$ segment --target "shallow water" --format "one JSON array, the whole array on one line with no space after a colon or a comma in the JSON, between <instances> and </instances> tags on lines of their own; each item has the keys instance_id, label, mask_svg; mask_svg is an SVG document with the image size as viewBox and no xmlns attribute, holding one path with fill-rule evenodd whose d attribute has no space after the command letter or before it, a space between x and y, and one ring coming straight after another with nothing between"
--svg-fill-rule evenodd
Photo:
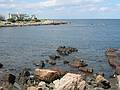
<instances>
[{"instance_id":1,"label":"shallow water","mask_svg":"<svg viewBox=\"0 0 120 90\"><path fill-rule=\"evenodd\" d=\"M75 58L76 57L80 57L84 58L89 65L89 67L94 68L96 72L100 71L104 71L107 76L109 76L113 72L107 61L107 59L105 56L105 52L106 48L112 47L116 48L120 48L120 20L67 20L73 23L70 23L72 24L53 26L55 25L48 26L50 25L42 26L36 26L16 27L10 27L0 28L0 62L4 64L5 68L8 68L12 70L15 69L19 72L20 69L26 67L34 69L35 68L33 64L33 62L38 62L42 60L48 59L48 55L52 55L56 53L56 49L60 46L62 45L69 46L77 48L79 52L71 54L70 56L64 57L60 60L58 61L57 65L67 70L72 70L70 67L63 64L63 60L71 60ZM48 64L47 67L49 66Z\"/></svg>"}]
</instances>

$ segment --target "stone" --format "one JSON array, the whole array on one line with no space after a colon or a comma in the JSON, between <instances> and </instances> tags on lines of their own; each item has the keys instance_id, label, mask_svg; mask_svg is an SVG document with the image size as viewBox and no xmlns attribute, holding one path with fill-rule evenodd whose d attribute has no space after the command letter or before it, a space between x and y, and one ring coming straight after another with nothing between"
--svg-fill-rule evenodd
<instances>
[{"instance_id":1,"label":"stone","mask_svg":"<svg viewBox=\"0 0 120 90\"><path fill-rule=\"evenodd\" d=\"M39 63L33 63L34 65L40 68L44 68L45 66L45 65L44 61L40 61Z\"/></svg>"},{"instance_id":2,"label":"stone","mask_svg":"<svg viewBox=\"0 0 120 90\"><path fill-rule=\"evenodd\" d=\"M37 87L31 86L32 87L28 87L27 90L38 90Z\"/></svg>"},{"instance_id":3,"label":"stone","mask_svg":"<svg viewBox=\"0 0 120 90\"><path fill-rule=\"evenodd\" d=\"M108 60L108 61L111 66L116 68L116 67L120 65L120 60L119 62L120 56L120 50L118 49L111 48L107 49L106 53Z\"/></svg>"},{"instance_id":4,"label":"stone","mask_svg":"<svg viewBox=\"0 0 120 90\"><path fill-rule=\"evenodd\" d=\"M21 90L21 89L20 85L15 82L16 76L14 76L14 75L7 72L1 71L0 72L0 88L1 88L0 90L2 90L2 89L5 90Z\"/></svg>"},{"instance_id":5,"label":"stone","mask_svg":"<svg viewBox=\"0 0 120 90\"><path fill-rule=\"evenodd\" d=\"M79 51L75 48L70 47L60 46L59 48L58 46L57 52L61 55L63 56L68 55L74 52L75 52Z\"/></svg>"},{"instance_id":6,"label":"stone","mask_svg":"<svg viewBox=\"0 0 120 90\"><path fill-rule=\"evenodd\" d=\"M65 75L66 73L64 70L56 66L52 67L49 69L56 71L58 71L61 76Z\"/></svg>"},{"instance_id":7,"label":"stone","mask_svg":"<svg viewBox=\"0 0 120 90\"><path fill-rule=\"evenodd\" d=\"M45 90L50 90L48 89L50 88L46 87L46 83L42 81L38 84L38 89Z\"/></svg>"},{"instance_id":8,"label":"stone","mask_svg":"<svg viewBox=\"0 0 120 90\"><path fill-rule=\"evenodd\" d=\"M57 55L50 55L49 58L53 60L59 59L61 57Z\"/></svg>"},{"instance_id":9,"label":"stone","mask_svg":"<svg viewBox=\"0 0 120 90\"><path fill-rule=\"evenodd\" d=\"M41 80L49 83L55 80L56 79L60 78L61 76L60 72L58 71L47 69L35 69L35 75Z\"/></svg>"},{"instance_id":10,"label":"stone","mask_svg":"<svg viewBox=\"0 0 120 90\"><path fill-rule=\"evenodd\" d=\"M65 61L67 60L63 61L64 64L69 64L69 61Z\"/></svg>"},{"instance_id":11,"label":"stone","mask_svg":"<svg viewBox=\"0 0 120 90\"><path fill-rule=\"evenodd\" d=\"M79 67L79 70L84 72L87 73L93 73L93 69L85 67Z\"/></svg>"},{"instance_id":12,"label":"stone","mask_svg":"<svg viewBox=\"0 0 120 90\"><path fill-rule=\"evenodd\" d=\"M3 66L2 62L1 64L0 62L0 68L4 67Z\"/></svg>"},{"instance_id":13,"label":"stone","mask_svg":"<svg viewBox=\"0 0 120 90\"><path fill-rule=\"evenodd\" d=\"M59 79L54 81L53 84L54 82L55 86L54 90L85 90L86 84L86 83L83 79L80 74L66 73L68 74L65 74L59 81Z\"/></svg>"},{"instance_id":14,"label":"stone","mask_svg":"<svg viewBox=\"0 0 120 90\"><path fill-rule=\"evenodd\" d=\"M120 75L117 75L117 78L118 86L120 89Z\"/></svg>"},{"instance_id":15,"label":"stone","mask_svg":"<svg viewBox=\"0 0 120 90\"><path fill-rule=\"evenodd\" d=\"M9 74L8 82L12 84L12 86L15 82L16 76L12 74Z\"/></svg>"},{"instance_id":16,"label":"stone","mask_svg":"<svg viewBox=\"0 0 120 90\"><path fill-rule=\"evenodd\" d=\"M82 60L78 58L78 59L73 60L73 62L69 64L71 67L79 68L80 67L84 67L88 65Z\"/></svg>"},{"instance_id":17,"label":"stone","mask_svg":"<svg viewBox=\"0 0 120 90\"><path fill-rule=\"evenodd\" d=\"M116 74L119 75L120 75L120 66L116 66L115 71Z\"/></svg>"},{"instance_id":18,"label":"stone","mask_svg":"<svg viewBox=\"0 0 120 90\"><path fill-rule=\"evenodd\" d=\"M110 82L101 75L97 75L96 77L96 81L95 79L97 86L103 87L101 88L107 89L111 88Z\"/></svg>"},{"instance_id":19,"label":"stone","mask_svg":"<svg viewBox=\"0 0 120 90\"><path fill-rule=\"evenodd\" d=\"M52 65L56 65L56 61L50 59L49 61L48 59L48 63Z\"/></svg>"}]
</instances>

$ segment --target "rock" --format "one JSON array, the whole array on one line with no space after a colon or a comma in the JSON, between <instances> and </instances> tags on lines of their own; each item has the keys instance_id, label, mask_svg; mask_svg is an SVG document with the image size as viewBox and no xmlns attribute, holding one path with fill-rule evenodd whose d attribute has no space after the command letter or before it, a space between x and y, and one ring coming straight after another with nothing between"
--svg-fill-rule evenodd
<instances>
[{"instance_id":1,"label":"rock","mask_svg":"<svg viewBox=\"0 0 120 90\"><path fill-rule=\"evenodd\" d=\"M57 52L61 55L66 56L64 55L68 55L74 52L75 52L79 51L75 48L70 47L60 46L59 48L58 46Z\"/></svg>"},{"instance_id":2,"label":"rock","mask_svg":"<svg viewBox=\"0 0 120 90\"><path fill-rule=\"evenodd\" d=\"M99 86L105 89L107 89L111 87L110 82L101 75L97 75L96 80L97 86Z\"/></svg>"},{"instance_id":3,"label":"rock","mask_svg":"<svg viewBox=\"0 0 120 90\"><path fill-rule=\"evenodd\" d=\"M29 71L25 71L24 73L24 77L25 76L29 77L30 76L30 72Z\"/></svg>"},{"instance_id":4,"label":"rock","mask_svg":"<svg viewBox=\"0 0 120 90\"><path fill-rule=\"evenodd\" d=\"M0 68L4 67L3 66L2 62L1 64L0 62Z\"/></svg>"},{"instance_id":5,"label":"rock","mask_svg":"<svg viewBox=\"0 0 120 90\"><path fill-rule=\"evenodd\" d=\"M57 55L50 55L49 58L53 60L59 59L61 57Z\"/></svg>"},{"instance_id":6,"label":"rock","mask_svg":"<svg viewBox=\"0 0 120 90\"><path fill-rule=\"evenodd\" d=\"M120 65L120 60L119 62L120 56L120 50L118 49L111 48L107 49L106 53L108 60L108 61L110 65L116 68L116 67Z\"/></svg>"},{"instance_id":7,"label":"rock","mask_svg":"<svg viewBox=\"0 0 120 90\"><path fill-rule=\"evenodd\" d=\"M9 74L8 72L4 72L0 71L0 87L2 88L0 90L4 89L2 90L21 90L21 89L20 85L15 82L16 76L12 75L14 74Z\"/></svg>"},{"instance_id":8,"label":"rock","mask_svg":"<svg viewBox=\"0 0 120 90\"><path fill-rule=\"evenodd\" d=\"M23 72L20 72L18 77L18 81L22 83L20 84L24 84L22 85L27 84L28 84L29 79L32 79L30 78L31 74L29 70L30 69L26 69L26 68L21 71Z\"/></svg>"},{"instance_id":9,"label":"rock","mask_svg":"<svg viewBox=\"0 0 120 90\"><path fill-rule=\"evenodd\" d=\"M40 68L44 68L45 66L45 65L44 61L40 61L40 63L33 63L34 65Z\"/></svg>"},{"instance_id":10,"label":"rock","mask_svg":"<svg viewBox=\"0 0 120 90\"><path fill-rule=\"evenodd\" d=\"M87 73L93 73L93 69L84 67L79 67L79 70L84 72Z\"/></svg>"},{"instance_id":11,"label":"rock","mask_svg":"<svg viewBox=\"0 0 120 90\"><path fill-rule=\"evenodd\" d=\"M35 75L41 80L49 83L56 79L60 78L61 77L61 73L58 71L47 69L35 69Z\"/></svg>"},{"instance_id":12,"label":"rock","mask_svg":"<svg viewBox=\"0 0 120 90\"><path fill-rule=\"evenodd\" d=\"M46 60L46 62L52 65L56 65L56 61L51 59L50 60Z\"/></svg>"},{"instance_id":13,"label":"rock","mask_svg":"<svg viewBox=\"0 0 120 90\"><path fill-rule=\"evenodd\" d=\"M62 76L64 77L59 80L55 80L53 83L55 84L55 89L53 90L85 90L86 84L86 82L82 79L81 75L78 74L68 73L64 76Z\"/></svg>"},{"instance_id":14,"label":"rock","mask_svg":"<svg viewBox=\"0 0 120 90\"><path fill-rule=\"evenodd\" d=\"M45 90L50 90L48 89L50 88L46 87L46 83L42 81L38 84L38 89Z\"/></svg>"},{"instance_id":15,"label":"rock","mask_svg":"<svg viewBox=\"0 0 120 90\"><path fill-rule=\"evenodd\" d=\"M12 75L14 74L9 74L8 82L12 84L12 86L15 82L16 76Z\"/></svg>"},{"instance_id":16,"label":"rock","mask_svg":"<svg viewBox=\"0 0 120 90\"><path fill-rule=\"evenodd\" d=\"M58 71L61 76L65 75L66 73L64 70L56 66L52 67L49 69L56 71Z\"/></svg>"},{"instance_id":17,"label":"rock","mask_svg":"<svg viewBox=\"0 0 120 90\"><path fill-rule=\"evenodd\" d=\"M120 89L120 75L117 75L118 86Z\"/></svg>"},{"instance_id":18,"label":"rock","mask_svg":"<svg viewBox=\"0 0 120 90\"><path fill-rule=\"evenodd\" d=\"M33 86L29 87L28 86L27 90L38 90L38 88Z\"/></svg>"},{"instance_id":19,"label":"rock","mask_svg":"<svg viewBox=\"0 0 120 90\"><path fill-rule=\"evenodd\" d=\"M115 71L116 74L119 75L120 75L120 66L116 66Z\"/></svg>"},{"instance_id":20,"label":"rock","mask_svg":"<svg viewBox=\"0 0 120 90\"><path fill-rule=\"evenodd\" d=\"M65 64L69 64L69 61L64 60L66 61L62 62Z\"/></svg>"},{"instance_id":21,"label":"rock","mask_svg":"<svg viewBox=\"0 0 120 90\"><path fill-rule=\"evenodd\" d=\"M82 60L80 59L76 59L74 60L73 61L73 62L69 64L71 67L79 68L80 67L84 67L88 65Z\"/></svg>"}]
</instances>

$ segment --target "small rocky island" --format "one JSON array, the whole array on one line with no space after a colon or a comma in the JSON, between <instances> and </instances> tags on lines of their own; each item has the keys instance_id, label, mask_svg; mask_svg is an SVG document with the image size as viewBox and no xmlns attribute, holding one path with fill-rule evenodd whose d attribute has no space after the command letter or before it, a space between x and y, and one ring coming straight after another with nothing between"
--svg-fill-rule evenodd
<instances>
[{"instance_id":1,"label":"small rocky island","mask_svg":"<svg viewBox=\"0 0 120 90\"><path fill-rule=\"evenodd\" d=\"M77 72L67 71L66 71L62 69L58 67L60 66L55 66L57 62L60 58L65 57L73 53L77 53L78 51L78 49L72 47L60 46L59 46L56 51L59 54L55 55L49 55L49 59L47 60L42 61L39 63L33 63L36 67L37 68L33 71L27 68L25 68L15 75L13 74L9 71L5 69L4 70L4 66L1 62L0 65L0 90L107 90L119 90L120 86L120 65L119 61L120 55L120 50L118 49L111 48L107 49L105 53L108 59L108 63L114 68L115 72L111 77L114 81L114 82L109 79L105 78L104 72L99 72L95 73L94 70L94 68L89 67L88 63L83 59L81 58L75 58L71 61L67 60L64 60L63 63L67 66L71 66L69 67L77 69ZM45 67L46 64L49 64L53 67L47 68Z\"/></svg>"},{"instance_id":2,"label":"small rocky island","mask_svg":"<svg viewBox=\"0 0 120 90\"><path fill-rule=\"evenodd\" d=\"M18 14L20 13L14 14L10 14L9 12L9 17L10 18L6 19L2 16L0 18L0 27L9 27L24 26L31 26L46 25L55 25L68 24L68 22L66 21L61 20L47 19L40 19L38 18L34 15L29 16L26 14Z\"/></svg>"}]
</instances>

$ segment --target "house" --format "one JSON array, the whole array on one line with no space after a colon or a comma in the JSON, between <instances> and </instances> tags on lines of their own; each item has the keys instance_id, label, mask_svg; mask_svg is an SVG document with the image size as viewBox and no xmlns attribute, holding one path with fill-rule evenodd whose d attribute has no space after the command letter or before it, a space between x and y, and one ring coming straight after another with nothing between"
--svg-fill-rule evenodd
<instances>
[{"instance_id":1,"label":"house","mask_svg":"<svg viewBox=\"0 0 120 90\"><path fill-rule=\"evenodd\" d=\"M15 14L9 13L9 19L11 19L11 18L15 20L21 19L20 20L28 19L30 17L26 14L22 14L18 13Z\"/></svg>"}]
</instances>

